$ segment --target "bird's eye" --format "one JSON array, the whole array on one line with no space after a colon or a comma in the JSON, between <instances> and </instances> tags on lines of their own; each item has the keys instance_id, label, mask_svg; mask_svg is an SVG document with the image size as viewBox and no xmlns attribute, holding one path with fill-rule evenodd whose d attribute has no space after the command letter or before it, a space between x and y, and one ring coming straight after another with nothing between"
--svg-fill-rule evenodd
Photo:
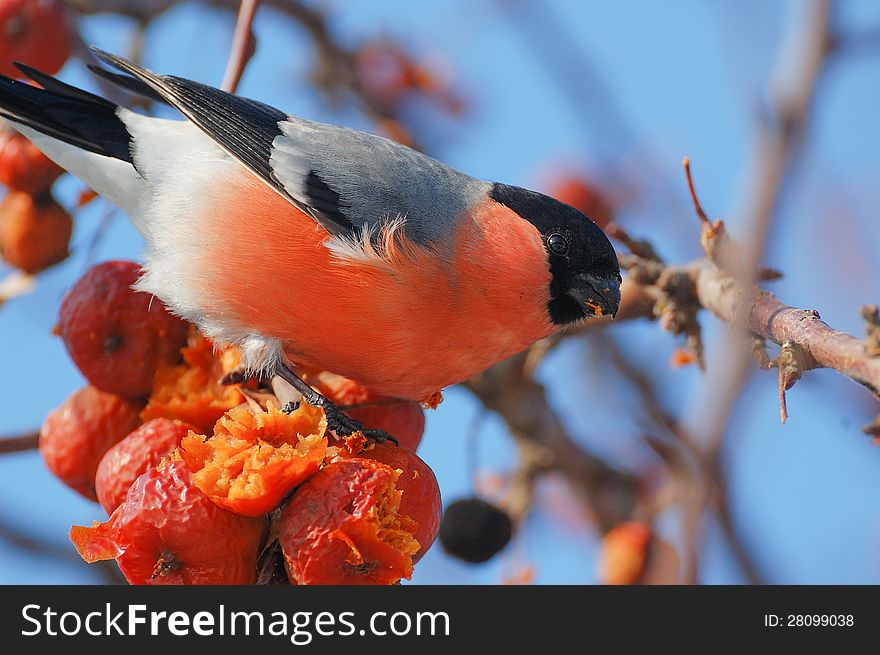
<instances>
[{"instance_id":1,"label":"bird's eye","mask_svg":"<svg viewBox=\"0 0 880 655\"><path fill-rule=\"evenodd\" d=\"M567 253L569 246L567 239L563 236L559 234L552 234L547 241L548 248L554 253L559 255L563 255Z\"/></svg>"}]
</instances>

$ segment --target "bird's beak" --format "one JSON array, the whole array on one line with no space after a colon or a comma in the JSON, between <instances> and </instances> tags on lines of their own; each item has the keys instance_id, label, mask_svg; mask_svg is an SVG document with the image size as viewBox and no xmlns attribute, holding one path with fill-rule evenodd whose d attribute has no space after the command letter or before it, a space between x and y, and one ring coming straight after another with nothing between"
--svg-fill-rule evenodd
<instances>
[{"instance_id":1,"label":"bird's beak","mask_svg":"<svg viewBox=\"0 0 880 655\"><path fill-rule=\"evenodd\" d=\"M612 318L616 316L620 302L620 284L616 276L609 278L601 278L589 275L580 276L570 293L586 311L588 315L601 316L610 315Z\"/></svg>"}]
</instances>

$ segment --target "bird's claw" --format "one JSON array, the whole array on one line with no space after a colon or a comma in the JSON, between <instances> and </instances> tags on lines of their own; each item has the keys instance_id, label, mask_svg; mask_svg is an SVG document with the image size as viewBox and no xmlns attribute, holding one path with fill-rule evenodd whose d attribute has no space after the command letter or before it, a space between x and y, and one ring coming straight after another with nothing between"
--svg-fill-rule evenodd
<instances>
[{"instance_id":1,"label":"bird's claw","mask_svg":"<svg viewBox=\"0 0 880 655\"><path fill-rule=\"evenodd\" d=\"M327 422L328 429L334 431L338 436L343 437L349 436L355 433L361 433L369 442L380 443L384 443L389 441L396 445L400 445L397 439L383 430L366 428L359 422L353 419L340 410L333 402L326 401L323 406Z\"/></svg>"},{"instance_id":2,"label":"bird's claw","mask_svg":"<svg viewBox=\"0 0 880 655\"><path fill-rule=\"evenodd\" d=\"M302 404L298 401L287 401L281 409L282 413L289 415L296 411Z\"/></svg>"},{"instance_id":3,"label":"bird's claw","mask_svg":"<svg viewBox=\"0 0 880 655\"><path fill-rule=\"evenodd\" d=\"M379 444L387 442L391 442L396 446L400 445L398 441L395 437L383 430L379 429L362 429L361 432L367 440L369 442L373 442Z\"/></svg>"}]
</instances>

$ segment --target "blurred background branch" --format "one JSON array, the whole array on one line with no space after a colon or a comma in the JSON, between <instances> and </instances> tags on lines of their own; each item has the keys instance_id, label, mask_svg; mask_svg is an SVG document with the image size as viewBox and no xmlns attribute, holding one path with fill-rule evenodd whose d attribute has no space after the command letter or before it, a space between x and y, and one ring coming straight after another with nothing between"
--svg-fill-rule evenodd
<instances>
[{"instance_id":1,"label":"blurred background branch","mask_svg":"<svg viewBox=\"0 0 880 655\"><path fill-rule=\"evenodd\" d=\"M831 15L829 0L811 0L800 7L801 11L793 12L787 36L796 55L792 56L782 46L769 81L768 96L770 105L759 117L753 155L746 165L746 174L752 177L747 185L745 215L747 219L742 260L744 270L752 274L745 284L753 283L777 213L783 185L806 132L808 118L818 80L828 53ZM712 361L724 374L715 376L718 385L712 385L712 401L704 404L695 421L705 436L704 473L705 485L695 493L685 505L684 527L685 543L683 582L697 582L699 573L698 554L705 535L702 524L707 506L721 506L722 525L731 533L735 532L735 522L728 504L730 495L726 487L726 477L718 473L724 469L725 441L729 433L731 417L743 391L751 368L745 333L736 328L732 343L721 346ZM742 293L735 302L726 303L727 317L735 328L748 327L781 344L787 339L777 334L770 335L766 321L780 304L771 308L771 313L758 317L757 302L747 315L738 304L742 298ZM746 572L755 575L757 569L742 540L734 539ZM704 293L714 285L703 282L695 286ZM729 281L713 287L719 291L732 286ZM721 304L707 303L709 307L721 314ZM751 321L753 315L760 320Z\"/></svg>"}]
</instances>

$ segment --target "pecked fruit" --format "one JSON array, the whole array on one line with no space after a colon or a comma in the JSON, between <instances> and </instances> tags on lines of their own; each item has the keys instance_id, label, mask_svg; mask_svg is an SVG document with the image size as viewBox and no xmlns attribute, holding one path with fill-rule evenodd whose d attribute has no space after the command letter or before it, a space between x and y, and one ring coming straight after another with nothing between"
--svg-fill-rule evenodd
<instances>
[{"instance_id":1,"label":"pecked fruit","mask_svg":"<svg viewBox=\"0 0 880 655\"><path fill-rule=\"evenodd\" d=\"M70 238L73 225L70 215L47 193L36 197L22 191L9 191L0 205L0 255L8 264L27 273L35 274L67 258Z\"/></svg>"},{"instance_id":2,"label":"pecked fruit","mask_svg":"<svg viewBox=\"0 0 880 655\"><path fill-rule=\"evenodd\" d=\"M264 541L267 527L267 519L245 517L226 511L212 502L193 485L188 467L182 461L167 461L139 476L128 492L125 500L104 524L96 522L90 527L72 526L69 537L85 562L114 559L129 583L154 585L163 584L217 584L238 585L253 584L256 579L256 561Z\"/></svg>"},{"instance_id":3,"label":"pecked fruit","mask_svg":"<svg viewBox=\"0 0 880 655\"><path fill-rule=\"evenodd\" d=\"M401 473L380 462L366 459L340 459L329 464L296 491L283 509L278 524L278 541L282 549L289 578L294 583L304 585L344 584L395 584L402 578L410 578L413 567L412 557L421 547L414 537L416 527L413 519L399 513L402 492L394 487Z\"/></svg>"},{"instance_id":4,"label":"pecked fruit","mask_svg":"<svg viewBox=\"0 0 880 655\"><path fill-rule=\"evenodd\" d=\"M62 338L72 360L91 384L108 392L133 398L149 395L157 368L164 362L176 362L188 333L188 324L167 312L160 302L150 294L135 291L131 287L139 276L140 268L135 262L109 261L94 266L66 293L62 302L57 330Z\"/></svg>"},{"instance_id":5,"label":"pecked fruit","mask_svg":"<svg viewBox=\"0 0 880 655\"><path fill-rule=\"evenodd\" d=\"M442 514L442 504L439 486L431 468L410 449L385 442L373 445L370 449L354 454L345 449L338 449L340 459L361 458L374 460L401 471L395 487L402 492L398 513L409 517L415 521L417 526L413 536L419 542L420 547L413 557L413 563L417 562L430 548L437 536Z\"/></svg>"},{"instance_id":6,"label":"pecked fruit","mask_svg":"<svg viewBox=\"0 0 880 655\"><path fill-rule=\"evenodd\" d=\"M108 514L112 513L124 500L128 490L137 478L151 468L158 465L163 457L170 455L178 446L181 440L189 431L195 429L192 425L169 419L159 418L148 421L113 446L105 453L98 466L95 477L95 488L98 501Z\"/></svg>"},{"instance_id":7,"label":"pecked fruit","mask_svg":"<svg viewBox=\"0 0 880 655\"><path fill-rule=\"evenodd\" d=\"M40 432L39 448L48 468L67 485L89 499L96 500L95 480L96 471L103 456L109 449L140 425L139 413L142 407L141 403L110 394L91 386L87 386L75 392L46 417Z\"/></svg>"},{"instance_id":8,"label":"pecked fruit","mask_svg":"<svg viewBox=\"0 0 880 655\"><path fill-rule=\"evenodd\" d=\"M199 433L210 433L215 423L225 412L242 403L244 398L236 386L219 384L220 379L239 364L238 353L234 348L216 352L212 343L192 328L186 347L181 350L182 363L161 362L155 374L152 391L143 415L144 420L162 417L184 421L194 425Z\"/></svg>"},{"instance_id":9,"label":"pecked fruit","mask_svg":"<svg viewBox=\"0 0 880 655\"><path fill-rule=\"evenodd\" d=\"M215 424L212 437L191 433L183 439L177 452L193 472L193 484L220 506L242 515L257 516L274 510L289 492L317 472L325 456L327 447L326 422L322 409L304 404L288 415L270 403L267 411L254 411L243 406L232 409Z\"/></svg>"}]
</instances>

